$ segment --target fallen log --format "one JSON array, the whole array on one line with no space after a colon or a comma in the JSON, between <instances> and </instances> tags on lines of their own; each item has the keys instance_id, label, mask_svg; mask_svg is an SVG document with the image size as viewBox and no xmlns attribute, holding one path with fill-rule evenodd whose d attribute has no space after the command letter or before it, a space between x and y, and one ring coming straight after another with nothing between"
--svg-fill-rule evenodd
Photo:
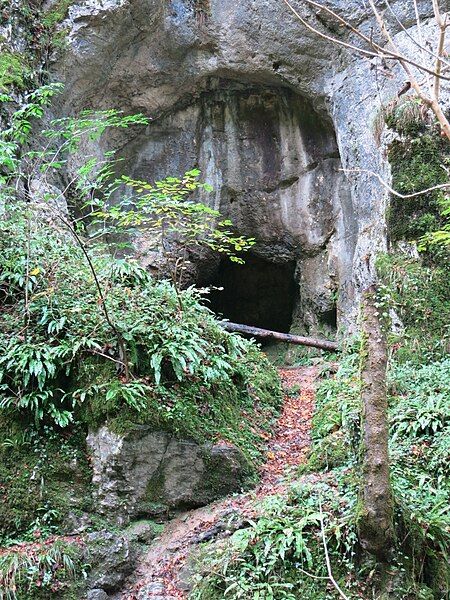
<instances>
[{"instance_id":1,"label":"fallen log","mask_svg":"<svg viewBox=\"0 0 450 600\"><path fill-rule=\"evenodd\" d=\"M250 335L258 338L269 339L299 345L318 348L323 350L332 351L337 351L339 347L337 342L329 341L331 340L318 339L283 333L259 328L240 324L223 321L221 322L221 326L228 331Z\"/></svg>"}]
</instances>

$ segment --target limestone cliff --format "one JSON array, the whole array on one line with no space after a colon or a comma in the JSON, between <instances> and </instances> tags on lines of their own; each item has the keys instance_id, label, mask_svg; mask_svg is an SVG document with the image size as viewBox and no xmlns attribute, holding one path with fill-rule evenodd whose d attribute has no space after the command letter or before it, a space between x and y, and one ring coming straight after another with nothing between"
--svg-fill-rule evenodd
<instances>
[{"instance_id":1,"label":"limestone cliff","mask_svg":"<svg viewBox=\"0 0 450 600\"><path fill-rule=\"evenodd\" d=\"M129 130L123 135L113 132L94 153L100 156L110 149L119 147L125 172L135 177L151 180L199 167L205 180L215 188L214 194L201 198L232 219L240 233L257 238L258 243L246 267L234 272L214 257L198 258L194 275L200 284L231 282L241 300L236 307L244 322L305 330L354 325L360 293L373 279L375 254L386 247L386 223L387 191L367 169L389 180L389 170L376 129L381 106L401 89L404 80L393 64L383 65L373 59L350 55L302 26L282 0L125 0L80 0L69 3L68 17L59 25L58 48L49 59L51 78L64 83L66 89L54 112L71 115L84 108L120 108L128 112L142 112L153 120L145 132ZM375 31L368 11L355 1L330 0L326 4L364 31ZM300 13L315 27L327 34L345 36L332 18L299 2ZM397 19L407 28L416 24L406 2L393 2ZM151 263L143 236L136 247L146 265ZM60 2L46 0L42 8L64 15ZM212 302L229 317L233 313L224 297ZM428 16L430 2L418 2L421 16ZM397 43L408 43L408 32L396 34ZM399 22L391 18L390 31L399 31ZM248 293L246 281L254 282L254 295ZM258 307L254 298L270 298ZM275 297L287 299L281 307ZM254 307L255 316L249 314L248 305ZM13 36L19 40L20 26Z\"/></svg>"},{"instance_id":2,"label":"limestone cliff","mask_svg":"<svg viewBox=\"0 0 450 600\"><path fill-rule=\"evenodd\" d=\"M254 259L263 261L268 274L274 265L295 274L294 326L313 330L319 325L351 324L354 319L359 293L372 280L375 254L386 245L385 226L386 191L370 174L346 177L341 168L371 169L385 176L387 171L374 134L374 124L381 103L376 66L367 60L344 57L331 45L305 29L279 0L247 0L237 3L230 0L213 0L206 9L189 0L108 0L74 3L63 26L68 30L68 46L53 64L53 77L65 82L65 92L58 109L61 114L88 107L118 107L128 111L142 111L153 119L146 131L109 139L101 151L120 146L130 174L150 180L198 166L216 192L205 199L233 219L240 232L258 238ZM216 261L198 265L199 281L216 282L221 265ZM348 16L364 26L365 15L354 2L338 6ZM317 27L333 27L304 7L303 12ZM384 81L383 97L388 97L398 83Z\"/></svg>"}]
</instances>

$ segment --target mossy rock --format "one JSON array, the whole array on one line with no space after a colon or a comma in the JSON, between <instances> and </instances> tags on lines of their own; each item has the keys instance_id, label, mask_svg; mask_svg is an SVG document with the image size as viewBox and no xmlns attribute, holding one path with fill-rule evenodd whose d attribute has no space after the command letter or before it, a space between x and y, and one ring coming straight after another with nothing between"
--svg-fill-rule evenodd
<instances>
[{"instance_id":1,"label":"mossy rock","mask_svg":"<svg viewBox=\"0 0 450 600\"><path fill-rule=\"evenodd\" d=\"M85 562L90 565L89 575L86 583L89 589L102 589L109 593L117 592L121 589L126 577L130 575L134 568L138 553L138 549L135 543L131 542L125 535L106 530L89 533L85 538L86 547L85 552Z\"/></svg>"},{"instance_id":2,"label":"mossy rock","mask_svg":"<svg viewBox=\"0 0 450 600\"><path fill-rule=\"evenodd\" d=\"M241 452L230 444L200 444L188 439L178 439L163 431L154 431L149 426L136 426L134 430L123 436L117 435L104 426L97 430L89 432L88 443L91 451L93 468L93 478L98 511L122 525L136 518L159 516L174 510L203 506L218 498L241 490L251 469Z\"/></svg>"},{"instance_id":3,"label":"mossy rock","mask_svg":"<svg viewBox=\"0 0 450 600\"><path fill-rule=\"evenodd\" d=\"M89 511L91 507L91 471L86 452L85 433L79 430L68 432L63 436L49 429L38 432L30 430L28 435L22 432L19 424L6 424L2 421L0 425L3 442L0 448L0 539L18 535L30 529L44 529L57 526L64 530L64 524L73 523L68 516Z\"/></svg>"},{"instance_id":4,"label":"mossy rock","mask_svg":"<svg viewBox=\"0 0 450 600\"><path fill-rule=\"evenodd\" d=\"M242 359L241 366L246 372L245 377L238 372L227 382L219 382L206 385L201 381L191 380L156 386L147 394L146 403L139 411L128 405L119 397L107 397L105 393L98 393L91 396L80 406L78 418L92 429L97 429L107 422L110 431L125 436L139 426L144 426L155 431L165 431L181 439L191 439L200 444L212 442L218 439L225 439L240 450L250 464L261 459L264 437L257 432L270 431L281 402L281 385L277 371L256 348L252 348ZM111 362L88 358L83 364L73 383L73 388L82 388L88 384L100 386L116 379L115 365Z\"/></svg>"},{"instance_id":5,"label":"mossy rock","mask_svg":"<svg viewBox=\"0 0 450 600\"><path fill-rule=\"evenodd\" d=\"M350 450L349 446L342 431L338 430L317 442L313 446L310 452L307 464L300 469L304 471L312 472L332 469L343 465L348 462Z\"/></svg>"},{"instance_id":6,"label":"mossy rock","mask_svg":"<svg viewBox=\"0 0 450 600\"><path fill-rule=\"evenodd\" d=\"M148 519L142 519L137 521L133 521L123 532L124 535L129 541L146 545L152 542L156 537L160 536L164 529L164 525Z\"/></svg>"}]
</instances>

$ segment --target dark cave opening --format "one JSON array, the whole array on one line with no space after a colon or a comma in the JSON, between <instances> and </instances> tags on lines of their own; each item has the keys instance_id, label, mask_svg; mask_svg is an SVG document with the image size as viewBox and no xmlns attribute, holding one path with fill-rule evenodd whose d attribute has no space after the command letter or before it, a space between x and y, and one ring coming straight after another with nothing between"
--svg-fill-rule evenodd
<instances>
[{"instance_id":1,"label":"dark cave opening","mask_svg":"<svg viewBox=\"0 0 450 600\"><path fill-rule=\"evenodd\" d=\"M318 316L319 324L332 331L337 331L337 307L334 303L333 307L326 311L319 314Z\"/></svg>"},{"instance_id":2,"label":"dark cave opening","mask_svg":"<svg viewBox=\"0 0 450 600\"><path fill-rule=\"evenodd\" d=\"M254 255L245 255L245 264L239 264L232 262L228 259L223 259L211 284L224 290L213 290L210 295L210 308L217 314L233 322L281 332L289 332L292 322L292 318L297 296L297 288L294 278L295 262L273 263Z\"/></svg>"}]
</instances>

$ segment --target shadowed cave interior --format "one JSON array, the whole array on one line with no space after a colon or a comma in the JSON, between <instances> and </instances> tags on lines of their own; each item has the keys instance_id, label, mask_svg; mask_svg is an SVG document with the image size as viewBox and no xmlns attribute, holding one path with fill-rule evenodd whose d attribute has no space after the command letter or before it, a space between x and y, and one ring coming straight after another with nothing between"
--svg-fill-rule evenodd
<instances>
[{"instance_id":1,"label":"shadowed cave interior","mask_svg":"<svg viewBox=\"0 0 450 600\"><path fill-rule=\"evenodd\" d=\"M292 322L293 312L297 298L297 288L294 278L295 262L273 263L255 255L247 254L245 258L245 264L236 264L227 259L222 260L215 277L209 284L223 290L213 290L210 295L210 308L217 314L233 322L283 332L289 332Z\"/></svg>"}]
</instances>

